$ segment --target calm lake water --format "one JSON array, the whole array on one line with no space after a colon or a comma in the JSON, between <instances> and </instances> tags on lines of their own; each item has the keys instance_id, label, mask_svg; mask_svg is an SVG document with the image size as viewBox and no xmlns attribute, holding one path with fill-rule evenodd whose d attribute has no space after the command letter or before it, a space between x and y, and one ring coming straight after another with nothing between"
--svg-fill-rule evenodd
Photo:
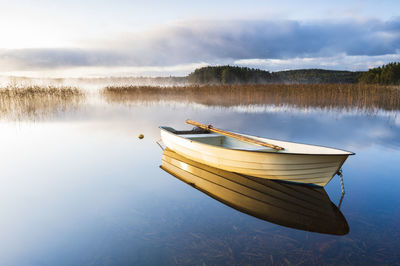
<instances>
[{"instance_id":1,"label":"calm lake water","mask_svg":"<svg viewBox=\"0 0 400 266\"><path fill-rule=\"evenodd\" d=\"M109 103L92 95L81 107L17 121L4 118L0 121L0 265L172 265L176 264L215 265L267 264L274 265L400 265L400 113L383 111L367 112L355 109L344 110L255 105L223 107L175 102L153 102L125 104ZM179 129L190 129L184 122L187 118L244 133L292 141L331 146L355 152L343 166L344 182L346 192L340 210L349 227L349 233L341 236L317 233L286 227L256 218L227 206L160 169L162 151L155 141L160 138L158 126L167 125ZM336 176L325 188L330 200L337 206L341 197L340 179ZM136 138L140 133L144 133L144 140Z\"/></svg>"}]
</instances>

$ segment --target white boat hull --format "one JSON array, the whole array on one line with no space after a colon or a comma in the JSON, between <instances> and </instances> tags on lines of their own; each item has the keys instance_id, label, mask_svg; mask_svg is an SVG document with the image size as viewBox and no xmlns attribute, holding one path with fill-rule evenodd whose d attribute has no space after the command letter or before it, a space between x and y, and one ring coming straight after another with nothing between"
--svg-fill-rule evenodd
<instances>
[{"instance_id":1,"label":"white boat hull","mask_svg":"<svg viewBox=\"0 0 400 266\"><path fill-rule=\"evenodd\" d=\"M210 166L228 171L262 178L312 184L320 186L325 186L333 177L341 167L344 162L351 153L343 151L342 153L331 154L309 154L291 153L287 152L283 153L274 151L270 152L238 149L234 149L207 144L175 134L165 129L161 128L161 138L166 147L190 159ZM324 147L280 141L275 141L275 144L283 146L293 146L292 150L297 150L299 145L304 145L306 150L312 147L323 149L332 149ZM269 143L272 140L268 139Z\"/></svg>"}]
</instances>

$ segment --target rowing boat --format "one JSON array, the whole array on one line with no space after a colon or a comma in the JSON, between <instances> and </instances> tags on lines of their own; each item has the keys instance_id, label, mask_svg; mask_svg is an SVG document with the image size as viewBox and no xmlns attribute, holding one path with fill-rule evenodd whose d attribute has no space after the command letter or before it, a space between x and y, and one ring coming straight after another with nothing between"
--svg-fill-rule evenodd
<instances>
[{"instance_id":1,"label":"rowing boat","mask_svg":"<svg viewBox=\"0 0 400 266\"><path fill-rule=\"evenodd\" d=\"M198 127L191 130L181 131L176 130L170 127L161 126L161 139L165 146L179 154L197 162L228 171L262 178L280 180L324 186L332 179L339 170L349 155L355 154L344 150L321 146L270 139L232 132L220 130L210 126L205 126L187 119L187 122Z\"/></svg>"},{"instance_id":2,"label":"rowing boat","mask_svg":"<svg viewBox=\"0 0 400 266\"><path fill-rule=\"evenodd\" d=\"M232 208L260 219L280 225L306 231L337 235L346 235L349 231L349 227L345 218L338 208L331 201L324 188L320 187L258 178L230 172L205 165L189 159L174 152L167 148L163 151L161 168L175 177Z\"/></svg>"}]
</instances>

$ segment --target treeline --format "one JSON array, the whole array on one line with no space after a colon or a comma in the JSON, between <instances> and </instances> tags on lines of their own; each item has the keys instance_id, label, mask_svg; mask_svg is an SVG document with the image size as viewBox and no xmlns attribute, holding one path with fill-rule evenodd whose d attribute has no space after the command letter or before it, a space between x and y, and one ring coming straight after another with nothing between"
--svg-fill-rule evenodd
<instances>
[{"instance_id":1,"label":"treeline","mask_svg":"<svg viewBox=\"0 0 400 266\"><path fill-rule=\"evenodd\" d=\"M369 69L369 71L362 73L362 74L359 79L360 82L370 84L396 85L400 85L400 63L398 62L394 62L382 66L380 67Z\"/></svg>"},{"instance_id":2,"label":"treeline","mask_svg":"<svg viewBox=\"0 0 400 266\"><path fill-rule=\"evenodd\" d=\"M308 69L274 72L270 72L263 70L245 67L232 66L226 65L228 66L210 66L197 69L188 75L188 82L194 84L250 84L287 83L313 84L322 83L357 83L362 72L340 71L316 69Z\"/></svg>"},{"instance_id":3,"label":"treeline","mask_svg":"<svg viewBox=\"0 0 400 266\"><path fill-rule=\"evenodd\" d=\"M357 83L360 76L363 72L341 71L332 70L314 69L302 69L300 70L293 70L276 72L272 73L273 78L271 82L278 83L286 83L309 84L317 84L340 83Z\"/></svg>"},{"instance_id":4,"label":"treeline","mask_svg":"<svg viewBox=\"0 0 400 266\"><path fill-rule=\"evenodd\" d=\"M249 83L264 83L267 81L271 80L271 73L267 71L245 67L231 66L210 66L197 69L193 72L188 75L188 82L195 84L226 84Z\"/></svg>"}]
</instances>

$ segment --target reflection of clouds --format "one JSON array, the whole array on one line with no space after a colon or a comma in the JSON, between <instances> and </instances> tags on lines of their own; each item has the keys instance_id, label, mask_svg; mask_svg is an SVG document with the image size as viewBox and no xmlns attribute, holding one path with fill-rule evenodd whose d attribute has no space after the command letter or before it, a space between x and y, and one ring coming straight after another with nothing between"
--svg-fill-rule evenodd
<instances>
[{"instance_id":1,"label":"reflection of clouds","mask_svg":"<svg viewBox=\"0 0 400 266\"><path fill-rule=\"evenodd\" d=\"M269 113L290 112L308 114L308 113L315 114L329 114L333 115L337 118L347 116L365 115L386 117L393 121L396 124L400 124L399 111L389 111L377 109L367 110L362 108L352 107L340 108L328 107L324 108L318 107L299 107L287 104L278 105L268 104L241 104L228 106L218 105L210 105L192 102L192 101L157 100L154 101L139 101L116 102L112 104L130 106L134 107L145 106L149 107L154 106L160 106L174 108L186 108L203 110L208 109L218 109L230 111L238 113L256 113L260 114L265 113Z\"/></svg>"},{"instance_id":2,"label":"reflection of clouds","mask_svg":"<svg viewBox=\"0 0 400 266\"><path fill-rule=\"evenodd\" d=\"M122 136L132 138L138 143L149 143L159 139L159 126L169 126L179 129L188 129L192 127L183 122L188 118L208 124L212 124L221 128L249 134L278 139L330 146L355 151L366 148L372 145L379 145L393 148L400 147L400 125L399 112L383 111L377 111L373 113L361 112L357 109L342 109L298 108L291 106L261 105L242 105L229 107L217 106L209 106L201 104L189 104L185 102L173 101L149 102L142 103L136 102L127 105L116 103L108 104L100 98L87 101L83 108L72 111L66 111L55 116L42 117L41 121L51 120L78 126L84 130L96 132L106 132L115 137ZM144 134L145 138L141 142L136 138L140 134Z\"/></svg>"},{"instance_id":3,"label":"reflection of clouds","mask_svg":"<svg viewBox=\"0 0 400 266\"><path fill-rule=\"evenodd\" d=\"M374 138L386 138L393 137L392 131L391 133L387 128L374 128L366 133L369 137Z\"/></svg>"},{"instance_id":4,"label":"reflection of clouds","mask_svg":"<svg viewBox=\"0 0 400 266\"><path fill-rule=\"evenodd\" d=\"M292 141L331 146L355 151L366 148L372 145L380 145L393 148L400 147L400 125L393 122L398 113L392 112L379 111L373 114L356 112L357 110L327 110L315 108L309 108L304 110L293 107L289 108L280 106L255 106L256 112L249 111L244 107L216 107L178 102L160 102L142 105L137 103L128 106L121 104L107 104L99 102L93 104L83 113L75 115L70 121L80 120L84 122L86 127L96 130L109 131L115 134L129 135L136 139L138 134L143 133L145 137L144 141L151 141L160 139L158 126L169 126L179 129L188 129L192 127L183 122L188 118L208 124L212 124L221 128L249 134Z\"/></svg>"},{"instance_id":5,"label":"reflection of clouds","mask_svg":"<svg viewBox=\"0 0 400 266\"><path fill-rule=\"evenodd\" d=\"M395 122L393 123L397 126L400 126L400 114L396 114L394 117L393 121Z\"/></svg>"}]
</instances>

